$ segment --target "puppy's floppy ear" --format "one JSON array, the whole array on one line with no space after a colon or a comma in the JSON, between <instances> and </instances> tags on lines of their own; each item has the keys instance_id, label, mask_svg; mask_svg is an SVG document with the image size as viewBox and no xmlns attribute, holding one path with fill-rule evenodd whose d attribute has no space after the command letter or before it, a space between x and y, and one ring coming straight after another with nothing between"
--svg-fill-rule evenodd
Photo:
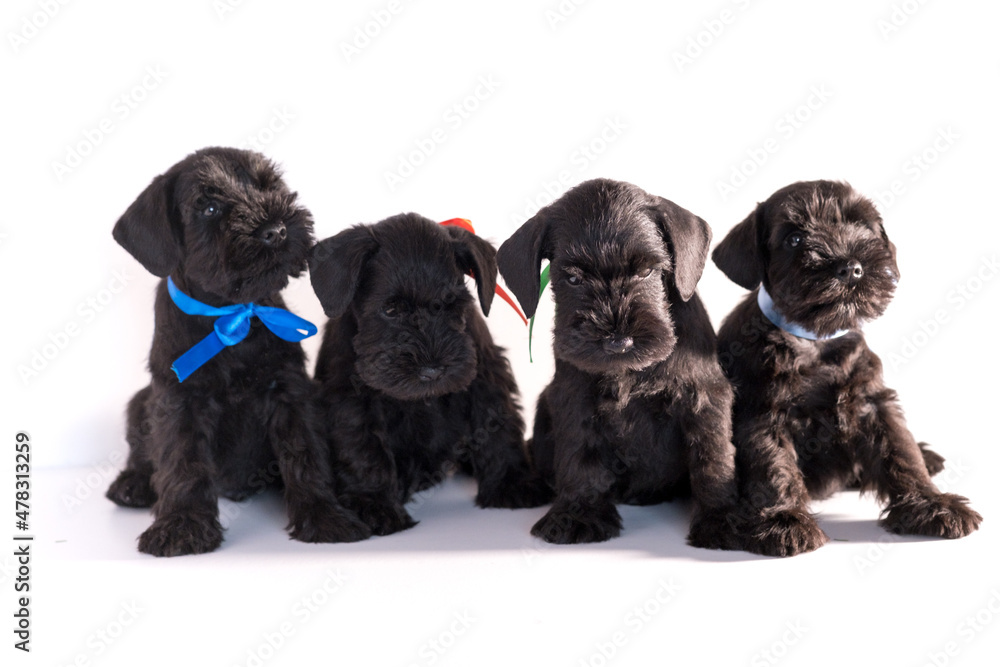
<instances>
[{"instance_id":1,"label":"puppy's floppy ear","mask_svg":"<svg viewBox=\"0 0 1000 667\"><path fill-rule=\"evenodd\" d=\"M654 197L653 212L659 226L664 230L670 243L674 264L674 281L679 294L684 301L688 301L695 292L697 284L704 270L712 235L711 229L704 220L674 203L661 197Z\"/></svg>"},{"instance_id":2,"label":"puppy's floppy ear","mask_svg":"<svg viewBox=\"0 0 1000 667\"><path fill-rule=\"evenodd\" d=\"M180 232L172 221L176 214L173 209L172 192L176 177L169 172L156 177L129 207L116 223L113 232L113 238L155 276L164 277L176 268L181 259L182 251Z\"/></svg>"},{"instance_id":3,"label":"puppy's floppy ear","mask_svg":"<svg viewBox=\"0 0 1000 667\"><path fill-rule=\"evenodd\" d=\"M734 227L714 250L712 254L713 261L724 274L734 282L748 290L754 290L763 280L766 268L766 262L759 238L762 212L762 206L758 205L746 219Z\"/></svg>"},{"instance_id":4,"label":"puppy's floppy ear","mask_svg":"<svg viewBox=\"0 0 1000 667\"><path fill-rule=\"evenodd\" d=\"M354 298L365 263L378 247L378 243L366 226L355 226L322 241L312 248L308 260L311 284L327 316L333 319L342 316L347 310Z\"/></svg>"},{"instance_id":5,"label":"puppy's floppy ear","mask_svg":"<svg viewBox=\"0 0 1000 667\"><path fill-rule=\"evenodd\" d=\"M542 209L515 231L513 235L502 244L497 252L498 267L508 286L519 302L526 317L532 317L536 311L539 299L541 262L544 257L551 258L548 253L546 242L553 204Z\"/></svg>"},{"instance_id":6,"label":"puppy's floppy ear","mask_svg":"<svg viewBox=\"0 0 1000 667\"><path fill-rule=\"evenodd\" d=\"M496 251L491 244L479 237L459 227L450 226L444 228L453 239L456 261L459 267L463 272L472 273L476 282L478 295L483 314L488 316L495 292L497 271Z\"/></svg>"}]
</instances>

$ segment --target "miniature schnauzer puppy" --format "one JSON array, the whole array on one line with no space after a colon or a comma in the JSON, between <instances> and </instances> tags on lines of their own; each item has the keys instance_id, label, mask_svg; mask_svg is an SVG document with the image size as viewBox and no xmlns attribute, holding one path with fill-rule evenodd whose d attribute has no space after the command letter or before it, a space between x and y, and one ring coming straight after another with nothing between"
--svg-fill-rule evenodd
<instances>
[{"instance_id":1,"label":"miniature schnauzer puppy","mask_svg":"<svg viewBox=\"0 0 1000 667\"><path fill-rule=\"evenodd\" d=\"M287 312L279 292L306 268L306 257L313 243L311 216L284 183L277 168L261 154L229 148L208 148L195 152L152 181L114 226L113 238L153 274L162 278L155 299L155 331L149 358L151 383L132 398L127 409L127 439L130 451L126 468L110 486L107 497L123 507L153 507L155 522L139 537L139 551L161 557L210 552L220 545L224 534L218 519L218 496L240 500L274 482L283 482L292 538L307 542L355 541L371 535L366 526L340 506L335 495L312 382L306 373L304 352L297 342L311 325Z\"/></svg>"},{"instance_id":2,"label":"miniature schnauzer puppy","mask_svg":"<svg viewBox=\"0 0 1000 667\"><path fill-rule=\"evenodd\" d=\"M527 221L499 248L499 269L528 316L535 312L540 296L542 259L548 259L555 304L554 344L555 377L538 398L531 450L536 465L557 493L553 506L532 528L532 534L553 543L600 542L619 535L623 524L615 503L654 504L680 496L693 495L694 515L687 541L698 547L732 549L741 548L729 515L737 499L731 427L732 389L717 362L713 327L695 290L707 257L712 232L706 222L676 204L627 183L598 179L582 183Z\"/></svg>"},{"instance_id":3,"label":"miniature schnauzer puppy","mask_svg":"<svg viewBox=\"0 0 1000 667\"><path fill-rule=\"evenodd\" d=\"M495 249L487 242L462 228L442 226L413 213L396 215L376 224L354 226L316 245L309 258L311 281L329 319L314 375L320 383L328 436L333 450L344 504L359 515L375 535L387 535L416 525L404 506L413 494L441 482L454 467L473 475L479 485L475 503L481 507L525 507L542 505L550 498L546 485L532 473L525 453L516 384L503 350L496 346L465 284L465 274L473 275L483 315L489 314L496 283Z\"/></svg>"},{"instance_id":4,"label":"miniature schnauzer puppy","mask_svg":"<svg viewBox=\"0 0 1000 667\"><path fill-rule=\"evenodd\" d=\"M788 556L818 548L828 539L809 512L809 499L822 498L848 486L874 492L884 504L880 525L892 533L959 538L977 529L982 518L958 495L938 492L930 477L943 468L943 459L914 439L906 426L896 393L884 385L881 360L868 348L860 327L883 313L891 299L899 276L894 245L889 240L874 204L843 182L797 182L776 192L731 231L712 253L713 261L730 279L751 292L724 321L719 336L720 361L736 388L734 431L741 496L740 520L746 524L747 550L766 555Z\"/></svg>"}]
</instances>

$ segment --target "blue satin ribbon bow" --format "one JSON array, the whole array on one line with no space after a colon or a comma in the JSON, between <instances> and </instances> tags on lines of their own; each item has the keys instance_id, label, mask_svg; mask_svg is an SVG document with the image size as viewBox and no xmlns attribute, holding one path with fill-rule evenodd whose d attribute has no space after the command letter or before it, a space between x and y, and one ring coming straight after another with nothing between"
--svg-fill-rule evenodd
<instances>
[{"instance_id":1,"label":"blue satin ribbon bow","mask_svg":"<svg viewBox=\"0 0 1000 667\"><path fill-rule=\"evenodd\" d=\"M169 276L167 283L170 297L180 310L189 315L217 317L214 323L214 331L174 361L171 367L181 383L196 370L226 347L234 345L245 339L249 333L252 317L258 317L270 331L280 338L290 342L298 342L317 333L317 326L283 309L257 305L253 303L216 307L209 306L192 298L178 288Z\"/></svg>"}]
</instances>

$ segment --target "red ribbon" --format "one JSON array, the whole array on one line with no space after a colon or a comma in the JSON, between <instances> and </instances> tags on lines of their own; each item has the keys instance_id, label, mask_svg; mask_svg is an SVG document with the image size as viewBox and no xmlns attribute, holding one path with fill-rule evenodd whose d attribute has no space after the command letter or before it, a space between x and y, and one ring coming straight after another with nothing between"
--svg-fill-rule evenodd
<instances>
[{"instance_id":1,"label":"red ribbon","mask_svg":"<svg viewBox=\"0 0 1000 667\"><path fill-rule=\"evenodd\" d=\"M516 303L498 283L494 292L510 305L527 326L528 321ZM455 226L463 228L470 233L475 234L474 228L468 219L458 218L453 218L439 223L443 226Z\"/></svg>"}]
</instances>

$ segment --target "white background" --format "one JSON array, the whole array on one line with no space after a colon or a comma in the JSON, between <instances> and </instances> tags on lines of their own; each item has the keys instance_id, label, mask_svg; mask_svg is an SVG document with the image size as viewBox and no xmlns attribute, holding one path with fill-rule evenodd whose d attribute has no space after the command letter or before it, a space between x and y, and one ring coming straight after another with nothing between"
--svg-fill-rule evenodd
<instances>
[{"instance_id":1,"label":"white background","mask_svg":"<svg viewBox=\"0 0 1000 667\"><path fill-rule=\"evenodd\" d=\"M996 405L997 351L997 230L998 6L991 2L653 2L594 0L581 4L550 2L475 3L454 1L380 2L218 2L49 2L9 0L0 19L4 134L0 252L4 291L2 437L11 444L18 429L30 431L34 448L32 609L34 650L28 657L12 649L13 547L0 549L4 664L199 664L495 665L784 664L987 665L1000 651ZM284 167L287 180L315 215L318 237L410 209L437 220L467 216L482 235L499 245L539 205L577 182L599 176L628 180L687 207L710 222L718 240L774 190L797 179L843 178L878 201L897 248L902 277L893 306L866 331L903 403L913 431L949 459L941 487L966 495L987 519L979 533L956 542L892 537L877 528L875 500L846 493L816 507L833 542L815 553L783 561L685 546L687 505L624 509L624 536L598 546L548 547L527 533L545 510L475 510L471 483L455 479L411 509L421 524L409 532L353 545L305 545L287 541L277 498L225 505L227 540L215 554L164 561L137 554L134 540L150 521L148 512L117 509L102 495L124 453L122 411L129 396L145 384L155 280L111 240L113 222L151 179L188 153L206 145L244 145L251 139ZM526 329L499 300L489 324L513 362L529 419L534 398L551 376L551 301L543 300L533 363L528 365ZM710 264L699 288L716 325L743 293ZM292 309L319 324L323 314L305 278L286 290ZM385 179L440 127L432 153L395 188ZM12 533L12 446L3 457L3 535ZM354 54L344 52L361 30L376 34ZM305 343L313 358L319 337Z\"/></svg>"}]
</instances>

